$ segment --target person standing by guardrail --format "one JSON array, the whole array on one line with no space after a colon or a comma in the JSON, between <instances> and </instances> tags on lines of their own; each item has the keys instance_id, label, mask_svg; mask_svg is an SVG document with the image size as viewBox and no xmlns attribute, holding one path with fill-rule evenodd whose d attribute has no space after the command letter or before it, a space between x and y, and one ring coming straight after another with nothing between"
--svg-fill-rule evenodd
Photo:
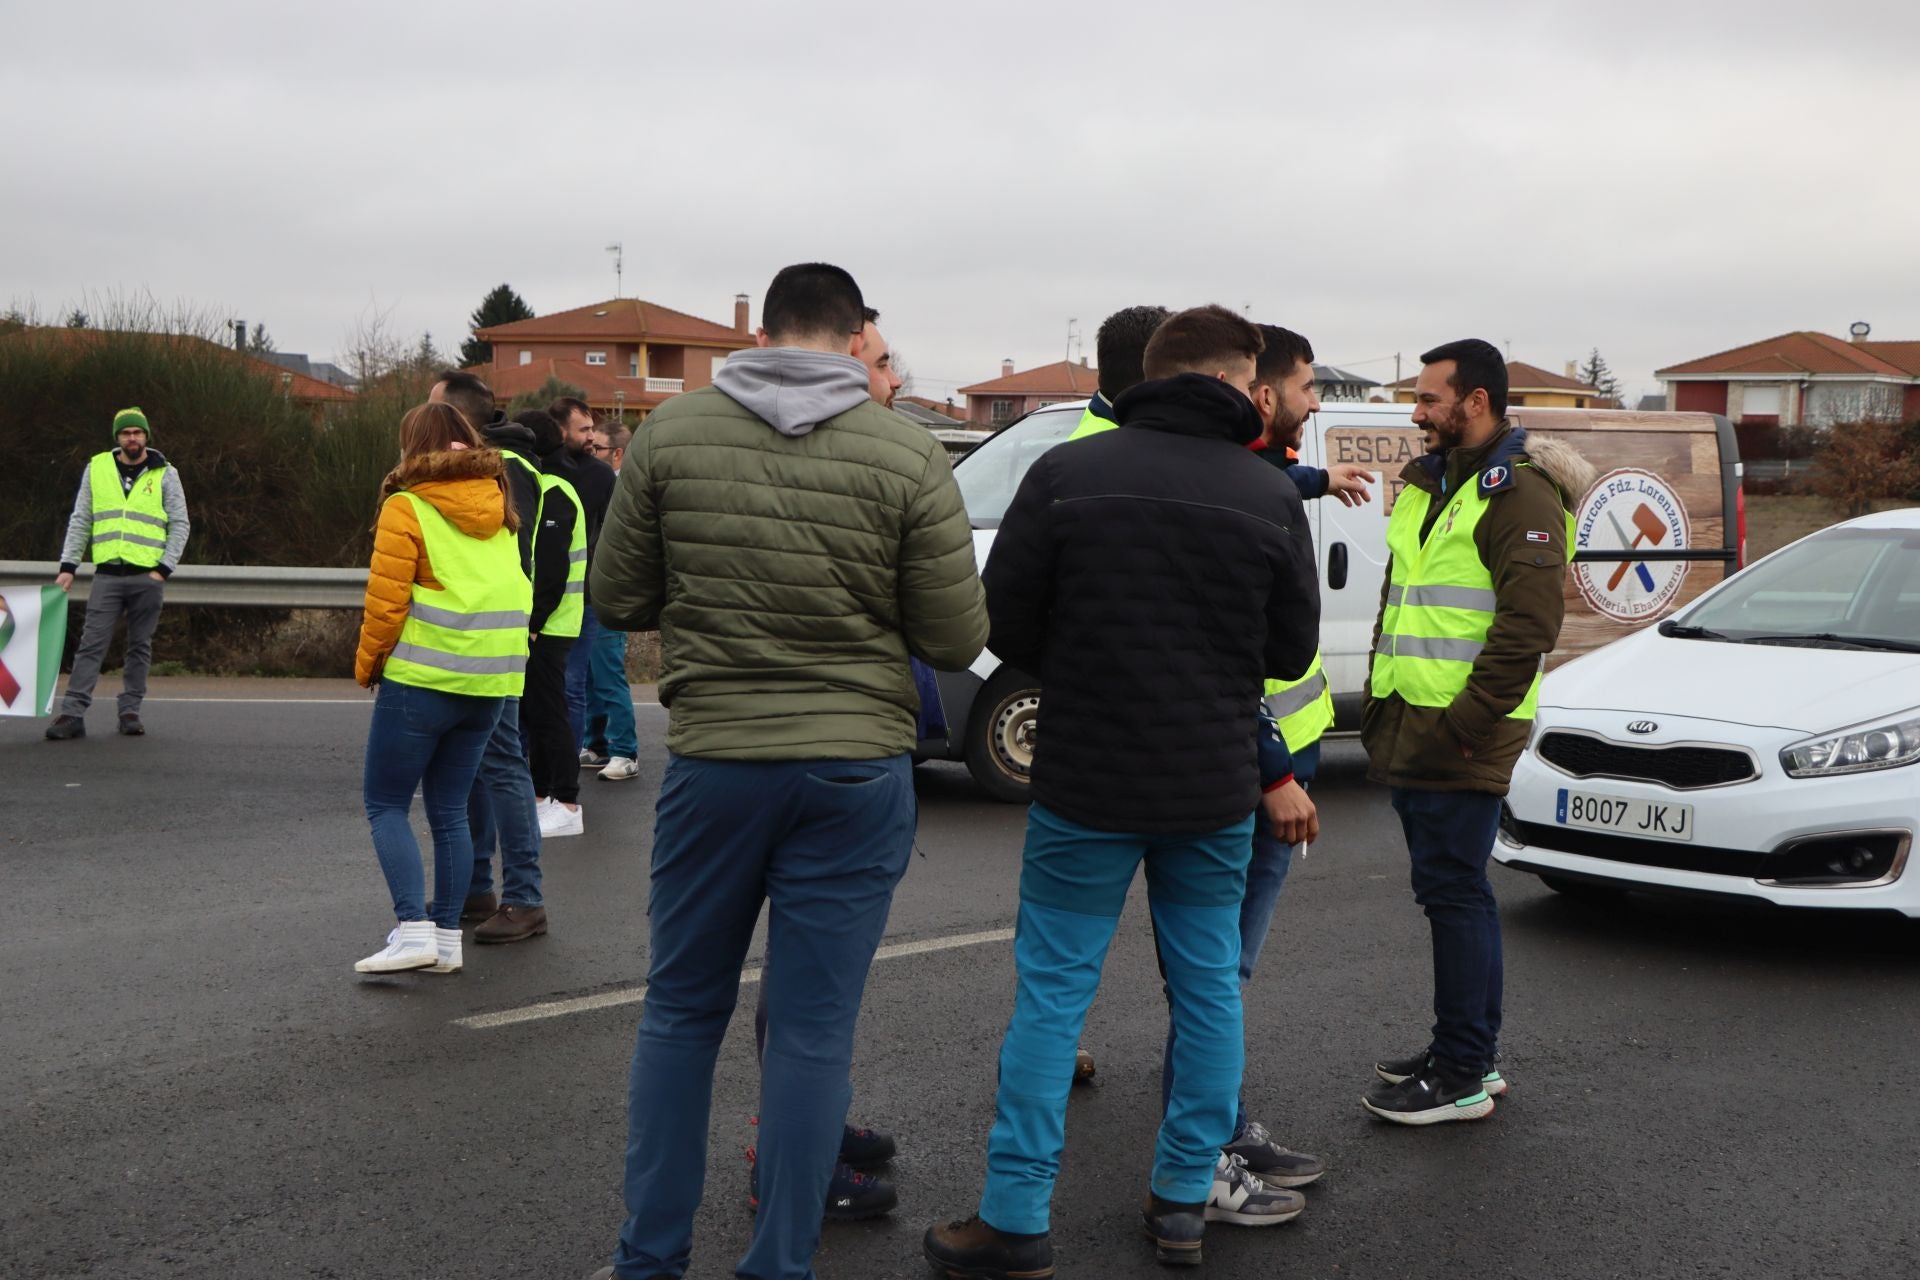
<instances>
[{"instance_id":1,"label":"person standing by guardrail","mask_svg":"<svg viewBox=\"0 0 1920 1280\"><path fill-rule=\"evenodd\" d=\"M1592 481L1592 469L1570 446L1529 436L1507 421L1508 373L1500 349L1483 340L1461 340L1423 353L1411 420L1425 431L1427 452L1406 465L1386 533L1389 561L1375 633L1362 733L1372 780L1387 784L1408 844L1413 895L1430 921L1434 1020L1429 1046L1412 1056L1375 1063L1379 1083L1362 1099L1367 1110L1384 1119L1411 1126L1483 1118L1508 1086L1496 1066L1503 1011L1503 953L1497 904L1486 871L1510 777L1530 735L1546 655L1555 648L1564 613L1565 572L1574 539L1571 507Z\"/></svg>"},{"instance_id":2,"label":"person standing by guardrail","mask_svg":"<svg viewBox=\"0 0 1920 1280\"><path fill-rule=\"evenodd\" d=\"M665 647L660 699L671 715L652 849L648 988L630 1075L624 1223L607 1275L630 1280L685 1272L704 1184L714 1069L762 904L768 906L768 1028L759 1113L759 1211L751 1245L734 1274L783 1280L809 1275L850 1097L851 1047L867 974L912 847L916 813L910 754L917 741L909 653L945 668L965 669L986 642L987 620L965 511L944 450L926 431L871 402L862 352L862 292L846 270L818 263L783 268L766 292L759 348L733 353L710 386L678 396L650 415L624 463L591 575L593 599L609 626L661 632Z\"/></svg>"},{"instance_id":3,"label":"person standing by guardrail","mask_svg":"<svg viewBox=\"0 0 1920 1280\"><path fill-rule=\"evenodd\" d=\"M118 703L118 732L135 737L146 732L140 715L151 657L151 641L161 613L165 581L178 565L189 536L190 521L177 470L149 444L151 434L145 413L137 407L120 410L113 419L115 449L94 455L79 485L55 582L63 591L69 590L80 562L90 559L95 565L82 634L60 712L44 733L48 740L75 739L85 735L84 718L116 625L122 613L128 618L125 661Z\"/></svg>"},{"instance_id":4,"label":"person standing by guardrail","mask_svg":"<svg viewBox=\"0 0 1920 1280\"><path fill-rule=\"evenodd\" d=\"M362 791L375 849L392 897L396 926L383 949L355 963L358 973L383 973L425 968L445 974L462 966L460 918L474 867L467 806L483 751L499 720L502 699L520 695L527 665L532 586L519 567L516 514L500 453L480 447L480 437L453 406L427 403L408 412L400 426L401 460L384 480L354 673L359 684L378 688L368 740ZM420 851L407 817L416 786L422 793L434 846L434 898L427 903Z\"/></svg>"}]
</instances>

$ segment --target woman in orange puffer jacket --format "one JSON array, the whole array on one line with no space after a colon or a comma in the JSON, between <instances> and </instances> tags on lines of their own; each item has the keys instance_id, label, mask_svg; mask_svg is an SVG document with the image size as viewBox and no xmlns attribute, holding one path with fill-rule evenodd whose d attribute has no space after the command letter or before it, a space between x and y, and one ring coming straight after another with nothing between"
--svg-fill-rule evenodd
<instances>
[{"instance_id":1,"label":"woman in orange puffer jacket","mask_svg":"<svg viewBox=\"0 0 1920 1280\"><path fill-rule=\"evenodd\" d=\"M363 793L377 856L390 889L397 924L385 948L355 964L358 972L381 973L415 969L454 973L461 966L459 920L474 864L466 806L478 765L505 696L518 696L525 665L530 586L520 569L515 517L502 460L450 405L426 404L409 411L400 425L401 459L384 481L356 662L356 680L378 690L366 752ZM422 790L434 844L435 898L427 904L420 850L407 818L416 786Z\"/></svg>"}]
</instances>

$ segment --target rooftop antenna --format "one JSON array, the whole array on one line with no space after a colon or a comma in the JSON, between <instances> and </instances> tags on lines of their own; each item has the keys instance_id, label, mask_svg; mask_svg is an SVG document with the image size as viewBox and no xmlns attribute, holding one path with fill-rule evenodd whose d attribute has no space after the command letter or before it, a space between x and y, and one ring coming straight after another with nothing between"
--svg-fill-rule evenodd
<instances>
[{"instance_id":1,"label":"rooftop antenna","mask_svg":"<svg viewBox=\"0 0 1920 1280\"><path fill-rule=\"evenodd\" d=\"M617 241L606 246L605 251L612 255L616 273L616 299L623 296L623 244Z\"/></svg>"},{"instance_id":2,"label":"rooftop antenna","mask_svg":"<svg viewBox=\"0 0 1920 1280\"><path fill-rule=\"evenodd\" d=\"M1066 359L1068 363L1072 362L1075 345L1080 341L1077 318L1069 318L1067 326Z\"/></svg>"}]
</instances>

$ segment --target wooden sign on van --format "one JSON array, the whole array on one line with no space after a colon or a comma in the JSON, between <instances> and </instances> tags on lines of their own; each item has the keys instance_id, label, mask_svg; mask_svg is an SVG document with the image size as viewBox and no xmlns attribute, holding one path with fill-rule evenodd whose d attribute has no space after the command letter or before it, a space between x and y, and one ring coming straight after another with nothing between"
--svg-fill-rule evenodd
<instances>
[{"instance_id":1,"label":"wooden sign on van","mask_svg":"<svg viewBox=\"0 0 1920 1280\"><path fill-rule=\"evenodd\" d=\"M1424 452L1423 431L1412 427L1331 428L1324 434L1328 464L1351 463L1363 466L1379 474L1382 488L1382 515L1390 515L1404 483L1399 477L1405 466Z\"/></svg>"}]
</instances>

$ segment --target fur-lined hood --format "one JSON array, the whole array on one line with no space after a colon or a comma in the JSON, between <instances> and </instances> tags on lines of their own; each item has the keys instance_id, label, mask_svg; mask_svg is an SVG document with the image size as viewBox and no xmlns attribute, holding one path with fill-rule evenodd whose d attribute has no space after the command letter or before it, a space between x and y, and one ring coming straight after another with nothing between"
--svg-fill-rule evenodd
<instances>
[{"instance_id":1,"label":"fur-lined hood","mask_svg":"<svg viewBox=\"0 0 1920 1280\"><path fill-rule=\"evenodd\" d=\"M1597 469L1572 446L1557 438L1529 434L1524 443L1524 454L1535 467L1559 488L1565 505L1570 511L1591 486L1598 475Z\"/></svg>"},{"instance_id":2,"label":"fur-lined hood","mask_svg":"<svg viewBox=\"0 0 1920 1280\"><path fill-rule=\"evenodd\" d=\"M432 504L446 519L468 537L489 538L505 525L505 496L500 483L505 471L502 456L497 450L486 448L425 453L403 461L388 478L392 485Z\"/></svg>"}]
</instances>

